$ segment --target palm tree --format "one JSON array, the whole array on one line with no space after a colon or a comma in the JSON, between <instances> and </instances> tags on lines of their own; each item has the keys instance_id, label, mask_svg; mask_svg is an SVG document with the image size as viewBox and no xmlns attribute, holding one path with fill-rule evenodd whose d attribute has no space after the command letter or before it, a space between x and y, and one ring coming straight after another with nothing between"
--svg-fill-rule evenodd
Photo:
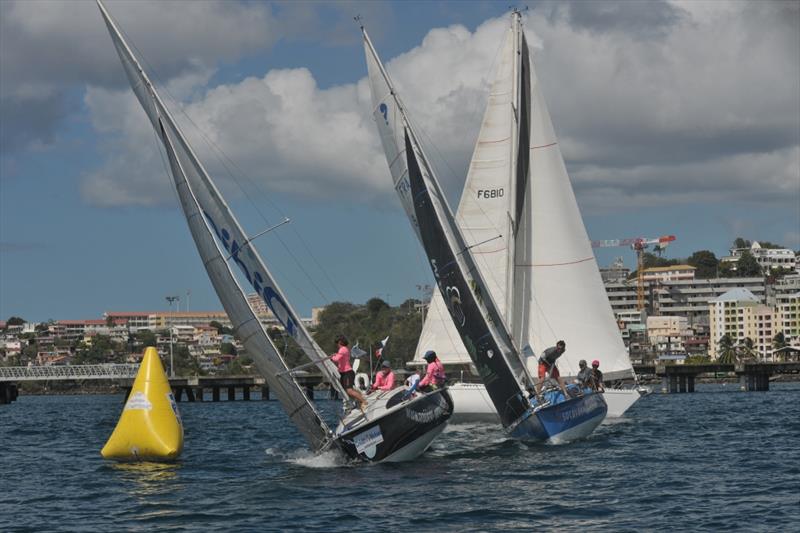
<instances>
[{"instance_id":1,"label":"palm tree","mask_svg":"<svg viewBox=\"0 0 800 533\"><path fill-rule=\"evenodd\" d=\"M772 341L773 351L773 358L778 350L787 346L788 344L786 340L783 332L779 332L774 336Z\"/></svg>"},{"instance_id":2,"label":"palm tree","mask_svg":"<svg viewBox=\"0 0 800 533\"><path fill-rule=\"evenodd\" d=\"M735 364L737 359L737 355L733 340L729 334L724 334L718 342L718 362L721 364Z\"/></svg>"},{"instance_id":3,"label":"palm tree","mask_svg":"<svg viewBox=\"0 0 800 533\"><path fill-rule=\"evenodd\" d=\"M754 348L754 341L749 337L745 337L737 347L739 353L740 359L743 359L747 360L752 359L758 360L758 355Z\"/></svg>"}]
</instances>

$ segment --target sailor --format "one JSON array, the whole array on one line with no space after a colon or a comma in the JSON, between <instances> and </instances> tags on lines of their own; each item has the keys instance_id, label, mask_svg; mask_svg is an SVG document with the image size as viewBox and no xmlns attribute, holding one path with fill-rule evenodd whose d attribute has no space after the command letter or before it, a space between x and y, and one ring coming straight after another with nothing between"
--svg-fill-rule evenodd
<instances>
[{"instance_id":1,"label":"sailor","mask_svg":"<svg viewBox=\"0 0 800 533\"><path fill-rule=\"evenodd\" d=\"M592 370L591 370L594 383L596 390L600 392L604 392L603 377L603 373L599 369L600 364L599 360L593 360L592 363Z\"/></svg>"},{"instance_id":2,"label":"sailor","mask_svg":"<svg viewBox=\"0 0 800 533\"><path fill-rule=\"evenodd\" d=\"M414 394L418 387L421 379L418 369L414 368L411 374L406 378L405 383L407 389L401 398L404 400L410 397Z\"/></svg>"},{"instance_id":3,"label":"sailor","mask_svg":"<svg viewBox=\"0 0 800 533\"><path fill-rule=\"evenodd\" d=\"M370 392L377 390L387 391L394 388L395 381L395 377L389 361L385 360L382 363L380 371L376 374L374 383L371 387Z\"/></svg>"},{"instance_id":4,"label":"sailor","mask_svg":"<svg viewBox=\"0 0 800 533\"><path fill-rule=\"evenodd\" d=\"M425 376L422 379L419 384L419 389L428 393L444 386L446 379L446 377L443 365L434 351L430 350L425 353L424 358L428 363Z\"/></svg>"},{"instance_id":5,"label":"sailor","mask_svg":"<svg viewBox=\"0 0 800 533\"><path fill-rule=\"evenodd\" d=\"M337 366L340 376L340 383L350 397L358 401L362 412L367 406L367 402L361 393L354 388L355 378L355 373L352 368L350 361L350 350L348 347L349 342L344 335L337 335L336 342L339 348L336 354L331 355L331 359Z\"/></svg>"},{"instance_id":6,"label":"sailor","mask_svg":"<svg viewBox=\"0 0 800 533\"><path fill-rule=\"evenodd\" d=\"M579 362L579 367L580 369L576 377L576 383L582 388L589 388L596 389L595 385L594 387L592 371L587 365L586 360L581 359Z\"/></svg>"},{"instance_id":7,"label":"sailor","mask_svg":"<svg viewBox=\"0 0 800 533\"><path fill-rule=\"evenodd\" d=\"M563 393L565 398L569 398L564 381L561 377L555 362L565 351L566 344L563 340L559 340L555 346L546 349L539 358L538 365L538 381L535 386L535 393L537 398L539 398L543 381L544 381L547 375L557 381Z\"/></svg>"}]
</instances>

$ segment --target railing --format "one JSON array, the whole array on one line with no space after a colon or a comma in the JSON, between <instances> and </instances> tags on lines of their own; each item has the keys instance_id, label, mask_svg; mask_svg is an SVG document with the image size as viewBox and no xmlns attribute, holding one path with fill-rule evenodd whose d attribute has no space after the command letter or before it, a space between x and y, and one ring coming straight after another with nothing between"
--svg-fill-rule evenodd
<instances>
[{"instance_id":1,"label":"railing","mask_svg":"<svg viewBox=\"0 0 800 533\"><path fill-rule=\"evenodd\" d=\"M64 380L107 379L122 379L135 378L139 368L139 364L99 364L95 365L68 365L13 367L0 367L0 381L31 381Z\"/></svg>"}]
</instances>

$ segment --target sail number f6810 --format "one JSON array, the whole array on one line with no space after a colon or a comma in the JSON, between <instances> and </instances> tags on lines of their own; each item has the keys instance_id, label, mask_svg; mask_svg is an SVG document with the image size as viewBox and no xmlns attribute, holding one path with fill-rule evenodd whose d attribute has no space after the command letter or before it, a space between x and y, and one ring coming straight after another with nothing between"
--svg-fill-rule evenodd
<instances>
[{"instance_id":1,"label":"sail number f6810","mask_svg":"<svg viewBox=\"0 0 800 533\"><path fill-rule=\"evenodd\" d=\"M477 191L477 198L483 198L487 199L492 198L500 198L504 196L504 188L500 188L496 189L481 189Z\"/></svg>"}]
</instances>

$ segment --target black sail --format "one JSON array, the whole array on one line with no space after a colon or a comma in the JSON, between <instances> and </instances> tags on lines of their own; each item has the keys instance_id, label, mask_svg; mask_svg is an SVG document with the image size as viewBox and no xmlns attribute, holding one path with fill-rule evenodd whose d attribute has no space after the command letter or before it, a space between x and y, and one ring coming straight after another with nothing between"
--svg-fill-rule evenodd
<instances>
[{"instance_id":1,"label":"black sail","mask_svg":"<svg viewBox=\"0 0 800 533\"><path fill-rule=\"evenodd\" d=\"M408 174L415 213L421 240L438 286L458 331L496 409L504 426L508 426L522 416L529 407L520 387L506 361L476 300L481 294L471 289L449 243L432 201L407 130L405 136L405 148L408 166ZM499 317L488 317L499 325Z\"/></svg>"}]
</instances>

